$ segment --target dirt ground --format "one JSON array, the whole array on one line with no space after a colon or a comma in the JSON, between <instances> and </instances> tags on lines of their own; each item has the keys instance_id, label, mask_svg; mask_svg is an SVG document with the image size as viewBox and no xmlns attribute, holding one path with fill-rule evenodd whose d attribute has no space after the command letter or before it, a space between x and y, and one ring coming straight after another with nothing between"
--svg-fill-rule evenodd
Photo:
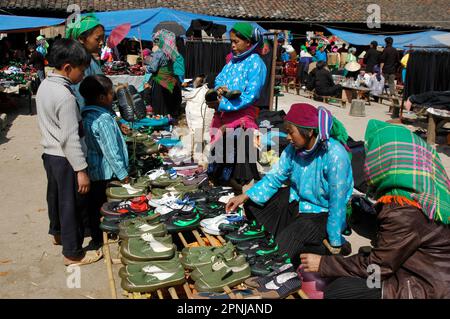
<instances>
[{"instance_id":1,"label":"dirt ground","mask_svg":"<svg viewBox=\"0 0 450 319\"><path fill-rule=\"evenodd\" d=\"M9 125L0 135L0 178L2 182L0 196L0 207L3 220L0 225L0 298L110 298L111 294L109 288L105 262L103 260L95 264L81 267L81 288L69 288L67 283L71 278L63 264L60 246L53 246L48 233L48 221L46 199L46 178L41 159L42 149L39 143L40 137L36 115L29 115L26 103L16 99L17 107L1 107L0 113L7 113ZM388 105L373 104L366 107L367 116L363 118L349 117L349 108L341 109L335 106L328 106L334 115L344 123L355 140L363 140L366 124L370 118L385 120L389 119L387 113ZM296 102L307 102L317 105L321 104L292 94L287 94L279 100L279 109L288 109L290 105ZM369 241L354 233L349 239L355 252L362 246L368 245ZM440 155L448 172L450 172L450 147L439 147ZM117 274L119 266L115 265L114 271L118 296L121 297L121 291Z\"/></svg>"}]
</instances>

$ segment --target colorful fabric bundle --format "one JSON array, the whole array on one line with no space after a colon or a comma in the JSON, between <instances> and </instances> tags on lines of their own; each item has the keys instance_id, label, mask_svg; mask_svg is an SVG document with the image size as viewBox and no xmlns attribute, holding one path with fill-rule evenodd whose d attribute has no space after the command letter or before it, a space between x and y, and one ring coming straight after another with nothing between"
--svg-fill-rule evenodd
<instances>
[{"instance_id":1,"label":"colorful fabric bundle","mask_svg":"<svg viewBox=\"0 0 450 319\"><path fill-rule=\"evenodd\" d=\"M155 33L152 40L158 43L158 47L162 50L167 57L169 59L174 62L177 58L179 54L177 50L176 43L176 37L174 33L170 31L163 29Z\"/></svg>"},{"instance_id":2,"label":"colorful fabric bundle","mask_svg":"<svg viewBox=\"0 0 450 319\"><path fill-rule=\"evenodd\" d=\"M404 127L390 124L376 120L370 120L365 135L367 155L366 153L365 171L369 185L374 191L375 197L384 203L393 202L419 206L429 219L439 221L445 224L450 224L450 181L439 157L435 150L417 135ZM415 202L419 205L410 202Z\"/></svg>"}]
</instances>

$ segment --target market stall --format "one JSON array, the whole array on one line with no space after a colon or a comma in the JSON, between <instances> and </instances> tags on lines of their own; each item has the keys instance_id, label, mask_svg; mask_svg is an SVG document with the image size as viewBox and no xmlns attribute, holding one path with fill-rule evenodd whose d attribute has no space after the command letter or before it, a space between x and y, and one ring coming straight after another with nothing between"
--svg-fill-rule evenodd
<instances>
[{"instance_id":1,"label":"market stall","mask_svg":"<svg viewBox=\"0 0 450 319\"><path fill-rule=\"evenodd\" d=\"M29 111L32 115L32 99L33 92L32 87L34 82L37 81L37 74L35 69L23 65L17 64L7 66L0 70L0 94L17 95L24 95L28 98Z\"/></svg>"},{"instance_id":2,"label":"market stall","mask_svg":"<svg viewBox=\"0 0 450 319\"><path fill-rule=\"evenodd\" d=\"M29 105L29 111L32 115L32 107L31 98L33 94L32 88L33 82L37 79L36 71L26 66L14 63L4 66L0 72L0 93L4 94L19 95L23 94L28 97ZM40 30L47 27L60 25L64 23L65 19L34 17L10 15L0 15L0 33L23 33Z\"/></svg>"}]
</instances>

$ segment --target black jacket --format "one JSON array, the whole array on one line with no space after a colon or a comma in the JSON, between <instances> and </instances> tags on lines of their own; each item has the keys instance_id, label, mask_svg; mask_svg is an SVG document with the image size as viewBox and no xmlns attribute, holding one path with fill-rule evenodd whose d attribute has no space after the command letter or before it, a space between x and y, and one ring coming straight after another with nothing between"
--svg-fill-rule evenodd
<instances>
[{"instance_id":1,"label":"black jacket","mask_svg":"<svg viewBox=\"0 0 450 319\"><path fill-rule=\"evenodd\" d=\"M369 73L373 73L373 70L374 66L378 64L379 62L380 53L375 49L374 48L370 48L367 52L365 58L364 57L364 62L366 65L366 72Z\"/></svg>"},{"instance_id":2,"label":"black jacket","mask_svg":"<svg viewBox=\"0 0 450 319\"><path fill-rule=\"evenodd\" d=\"M384 66L382 72L385 74L395 74L397 70L397 68L399 64L399 56L398 52L395 48L391 47L386 47L383 52L380 58L380 63L384 63Z\"/></svg>"},{"instance_id":3,"label":"black jacket","mask_svg":"<svg viewBox=\"0 0 450 319\"><path fill-rule=\"evenodd\" d=\"M314 77L315 77L314 82L314 87L318 95L329 95L326 93L331 88L335 86L331 73L331 72L325 69L320 69L322 70L316 70Z\"/></svg>"}]
</instances>

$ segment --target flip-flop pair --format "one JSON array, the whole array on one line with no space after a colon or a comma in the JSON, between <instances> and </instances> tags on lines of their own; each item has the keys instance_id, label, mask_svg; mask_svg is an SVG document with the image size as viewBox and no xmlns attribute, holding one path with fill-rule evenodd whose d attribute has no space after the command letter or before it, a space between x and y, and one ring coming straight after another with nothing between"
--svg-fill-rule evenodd
<instances>
[{"instance_id":1,"label":"flip-flop pair","mask_svg":"<svg viewBox=\"0 0 450 319\"><path fill-rule=\"evenodd\" d=\"M67 267L74 266L80 266L94 263L100 260L103 256L102 250L100 249L98 250L94 250L88 251L86 252L84 257L80 260L72 263L65 263L65 266L69 266Z\"/></svg>"}]
</instances>

